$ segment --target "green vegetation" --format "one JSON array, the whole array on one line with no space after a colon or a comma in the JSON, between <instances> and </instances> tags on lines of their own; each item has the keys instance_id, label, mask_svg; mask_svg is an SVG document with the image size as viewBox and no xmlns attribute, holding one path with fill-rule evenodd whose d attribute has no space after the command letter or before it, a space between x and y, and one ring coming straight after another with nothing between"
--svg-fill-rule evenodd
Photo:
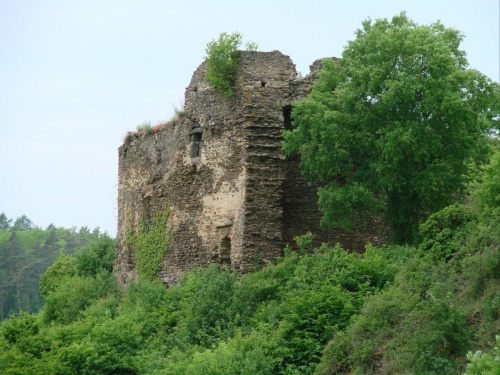
<instances>
[{"instance_id":1,"label":"green vegetation","mask_svg":"<svg viewBox=\"0 0 500 375\"><path fill-rule=\"evenodd\" d=\"M362 312L352 320L348 329L335 335L326 348L319 369L319 374L380 373L388 374L409 373L409 369L419 374L456 374L463 370L466 353L474 348L488 347L500 330L500 213L496 208L494 216L484 215L483 204L480 200L466 206L452 205L432 215L420 228L424 241L417 247L408 247L410 256L402 262L393 284L379 293L367 298ZM497 151L486 171L482 183L471 195L483 197L486 191L500 189L500 168L495 164L500 152ZM483 366L500 366L500 357L494 357L495 347L490 354L470 353L466 357L472 362L467 371L471 374L480 367L483 360L489 364ZM490 178L493 167L495 171L495 184ZM388 248L389 255L399 247Z\"/></svg>"},{"instance_id":2,"label":"green vegetation","mask_svg":"<svg viewBox=\"0 0 500 375\"><path fill-rule=\"evenodd\" d=\"M181 119L186 117L185 104L183 100L180 100L180 101L179 105L173 105L174 114L174 118L176 118Z\"/></svg>"},{"instance_id":3,"label":"green vegetation","mask_svg":"<svg viewBox=\"0 0 500 375\"><path fill-rule=\"evenodd\" d=\"M0 374L154 374L158 375L275 374L284 375L383 374L468 375L500 373L500 142L494 131L498 130L498 86L474 71L467 70L463 53L458 48L461 35L438 24L428 27L416 26L402 14L390 21L365 22L356 40L350 43L339 71L334 62L325 62L325 70L310 96L293 111L298 128L285 134L287 152L300 152L306 177L327 183L319 195L326 222L351 226L354 215L384 212L396 235L392 243L379 247L368 245L364 254L350 253L338 246L312 249L312 234L296 237L298 252L286 247L283 258L242 277L217 264L185 274L178 285L166 288L156 280L171 237L167 209L146 222L127 238L136 255L139 280L124 291L118 288L112 272L115 242L97 231L94 242L75 252L75 232L64 232L52 226L45 231L35 228L26 216L15 221L0 214L0 305L25 310L21 282L25 261L42 250L56 260L40 278L40 293L45 303L39 314L18 313L0 324Z\"/></svg>"},{"instance_id":4,"label":"green vegetation","mask_svg":"<svg viewBox=\"0 0 500 375\"><path fill-rule=\"evenodd\" d=\"M496 343L489 353L484 353L480 351L476 351L475 353L470 352L467 354L467 358L470 362L467 367L467 371L463 375L495 375L500 373L500 336L496 335Z\"/></svg>"},{"instance_id":5,"label":"green vegetation","mask_svg":"<svg viewBox=\"0 0 500 375\"><path fill-rule=\"evenodd\" d=\"M252 41L248 41L245 46L245 49L248 51L258 51L258 44Z\"/></svg>"},{"instance_id":6,"label":"green vegetation","mask_svg":"<svg viewBox=\"0 0 500 375\"><path fill-rule=\"evenodd\" d=\"M86 374L135 373L152 374L258 373L301 374L313 373L324 346L333 333L348 326L350 317L361 309L364 297L392 282L396 269L378 249L370 249L364 256L348 253L340 248L319 248L314 253L301 256L291 252L277 264L239 279L225 267L214 265L204 270L198 269L184 276L179 286L168 288L146 281L133 284L122 294L110 282L108 244L102 242L89 253L61 257L42 277L42 287L45 305L39 315L22 315L8 320L0 329L0 372L34 374L73 373ZM96 253L104 254L102 263L94 263ZM96 272L89 273L89 265L81 260L89 260Z\"/></svg>"},{"instance_id":7,"label":"green vegetation","mask_svg":"<svg viewBox=\"0 0 500 375\"><path fill-rule=\"evenodd\" d=\"M139 280L147 280L151 282L158 280L158 274L162 267L162 262L167 251L171 240L170 234L173 227L167 225L170 211L167 207L165 210L155 215L150 224L147 227L143 217L135 235L131 232L128 233L127 240L131 246L136 258L136 267Z\"/></svg>"},{"instance_id":8,"label":"green vegetation","mask_svg":"<svg viewBox=\"0 0 500 375\"><path fill-rule=\"evenodd\" d=\"M222 32L217 40L213 40L207 44L205 51L208 68L206 75L207 82L214 87L215 91L227 97L231 97L234 93L233 88L237 70L239 52L237 48L241 45L242 39L242 35L237 32L230 34Z\"/></svg>"},{"instance_id":9,"label":"green vegetation","mask_svg":"<svg viewBox=\"0 0 500 375\"><path fill-rule=\"evenodd\" d=\"M70 229L60 228L51 225L46 229L37 228L27 216L23 215L15 220L7 218L6 214L1 212L0 217L0 321L6 318L11 314L23 312L37 312L43 304L39 289L39 277L61 254L73 254L78 250L99 239L107 236L99 232L98 227L92 231L83 226L78 232L75 228Z\"/></svg>"},{"instance_id":10,"label":"green vegetation","mask_svg":"<svg viewBox=\"0 0 500 375\"><path fill-rule=\"evenodd\" d=\"M104 296L108 296L116 292L117 286L112 273L112 267L115 251L115 241L108 237L104 237L82 249L73 256L67 255L60 256L56 262L47 269L40 279L40 291L45 302L40 315L40 320L46 324L54 322L62 324L68 324L82 317L82 312L96 300Z\"/></svg>"},{"instance_id":11,"label":"green vegetation","mask_svg":"<svg viewBox=\"0 0 500 375\"><path fill-rule=\"evenodd\" d=\"M209 84L219 93L228 98L234 94L234 87L238 64L239 48L242 42L242 35L237 32L230 34L223 32L220 35L218 40L213 40L208 43L205 50L206 54L205 58L208 66L208 70L206 74L206 78ZM246 45L247 50L252 51L257 51L258 45L250 40Z\"/></svg>"},{"instance_id":12,"label":"green vegetation","mask_svg":"<svg viewBox=\"0 0 500 375\"><path fill-rule=\"evenodd\" d=\"M389 245L378 248L368 246L364 254L351 254L339 247L331 248L324 246L311 250L311 235L298 237L299 253L287 248L284 258L253 273L239 277L223 266L214 265L187 273L178 285L167 288L145 278L122 292L116 285L111 272L114 251L112 241L103 238L71 256L63 255L42 276L40 287L45 303L39 315L22 314L7 320L0 327L0 372L8 374L281 374L457 374L467 371L468 375L495 371L500 365L495 337L500 331L500 211L484 209L491 202L489 193L500 188L499 176L498 151L470 190L471 202L466 205L451 205L433 215L421 226L423 241L418 247ZM165 235L166 213L157 222Z\"/></svg>"},{"instance_id":13,"label":"green vegetation","mask_svg":"<svg viewBox=\"0 0 500 375\"><path fill-rule=\"evenodd\" d=\"M153 130L152 131L151 123L149 122L144 122L136 127L137 132L144 132L148 134L151 134Z\"/></svg>"},{"instance_id":14,"label":"green vegetation","mask_svg":"<svg viewBox=\"0 0 500 375\"><path fill-rule=\"evenodd\" d=\"M391 228L394 242L401 244L419 241L418 227L428 216L450 204L467 181L463 178L471 164L484 162L488 155L488 135L499 129L500 97L499 85L476 71L468 68L465 52L458 48L463 35L438 23L427 26L417 25L403 13L390 20L364 21L362 29L357 31L355 40L349 42L339 62L328 60L323 61L324 69L311 94L304 100L294 104L292 113L295 129L285 132L284 150L289 154L300 153L303 175L311 181L320 181L322 187L318 189L319 205L324 214L322 225L350 228L354 223L368 221L373 215L383 214Z\"/></svg>"}]
</instances>

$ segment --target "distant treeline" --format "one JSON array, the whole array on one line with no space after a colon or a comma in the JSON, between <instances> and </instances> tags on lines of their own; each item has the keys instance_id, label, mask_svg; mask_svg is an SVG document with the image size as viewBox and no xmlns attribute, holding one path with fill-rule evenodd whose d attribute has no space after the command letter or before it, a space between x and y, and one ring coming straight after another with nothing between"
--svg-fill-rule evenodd
<instances>
[{"instance_id":1,"label":"distant treeline","mask_svg":"<svg viewBox=\"0 0 500 375\"><path fill-rule=\"evenodd\" d=\"M77 250L102 237L107 235L100 232L99 227L92 230L86 227L81 227L79 231L74 227L69 229L55 227L52 223L45 229L35 226L27 216L23 215L15 220L8 218L5 213L0 213L0 321L6 318L11 314L18 314L22 312L35 313L39 311L43 304L39 290L39 280L42 273L62 254L74 254Z\"/></svg>"}]
</instances>

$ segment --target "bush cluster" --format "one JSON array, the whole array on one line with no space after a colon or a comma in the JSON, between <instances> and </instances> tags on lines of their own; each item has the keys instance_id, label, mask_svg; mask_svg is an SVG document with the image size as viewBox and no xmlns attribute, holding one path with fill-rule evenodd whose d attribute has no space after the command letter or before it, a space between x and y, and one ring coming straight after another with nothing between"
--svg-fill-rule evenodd
<instances>
[{"instance_id":1,"label":"bush cluster","mask_svg":"<svg viewBox=\"0 0 500 375\"><path fill-rule=\"evenodd\" d=\"M242 35L237 32L230 34L222 32L217 40L213 40L208 43L205 50L206 54L205 58L209 69L206 73L206 81L213 87L215 91L228 98L234 95L234 87L238 65L239 51L242 41ZM255 51L259 48L255 42L249 41L245 44L248 51Z\"/></svg>"},{"instance_id":2,"label":"bush cluster","mask_svg":"<svg viewBox=\"0 0 500 375\"><path fill-rule=\"evenodd\" d=\"M450 206L432 216L421 227L423 241L420 246L401 246L367 247L365 254L351 254L339 247L310 249L311 235L296 238L299 253L288 248L282 259L253 273L239 277L224 266L214 265L187 273L178 286L165 287L150 280L156 271L134 283L125 292L118 289L111 272L114 242L106 237L71 256L61 256L42 277L40 287L45 304L39 315L22 314L9 319L0 326L0 372L8 374L255 374L420 374L495 373L499 366L498 344L494 344L500 325L500 244L497 209L481 215L485 192L496 191L499 183L488 171L477 185L472 204ZM156 225L164 238L167 216L166 211L152 221L148 233L155 238ZM139 243L155 245L156 241L148 242L145 230L144 237Z\"/></svg>"},{"instance_id":3,"label":"bush cluster","mask_svg":"<svg viewBox=\"0 0 500 375\"><path fill-rule=\"evenodd\" d=\"M24 315L8 320L0 330L0 371L20 373L139 374L213 374L217 373L270 374L312 374L323 348L333 333L348 326L350 317L361 309L365 297L391 282L396 270L388 266L385 257L376 249L370 249L364 256L348 253L342 249L322 247L311 254L300 256L291 252L277 264L240 278L223 266L214 265L188 273L179 285L168 289L144 279L132 285L122 294L110 284L109 262L103 258L103 264L95 264L93 254L104 251L106 243L83 254L77 254L76 258L62 257L45 274L42 282L46 304L40 316ZM89 264L94 264L95 272L89 273ZM85 264L76 260L90 260Z\"/></svg>"},{"instance_id":4,"label":"bush cluster","mask_svg":"<svg viewBox=\"0 0 500 375\"><path fill-rule=\"evenodd\" d=\"M242 40L242 35L237 32L230 34L222 32L217 40L213 40L207 44L205 51L206 53L206 61L208 66L208 70L206 74L206 78L209 84L219 93L227 97L231 97L234 93L233 86L234 86L237 70L239 52L238 48L241 44Z\"/></svg>"}]
</instances>

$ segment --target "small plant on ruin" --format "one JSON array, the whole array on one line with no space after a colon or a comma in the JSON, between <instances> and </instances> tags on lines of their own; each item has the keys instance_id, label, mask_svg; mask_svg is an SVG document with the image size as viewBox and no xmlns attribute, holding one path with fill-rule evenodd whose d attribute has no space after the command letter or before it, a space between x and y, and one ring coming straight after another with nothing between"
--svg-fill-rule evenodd
<instances>
[{"instance_id":1,"label":"small plant on ruin","mask_svg":"<svg viewBox=\"0 0 500 375\"><path fill-rule=\"evenodd\" d=\"M136 267L139 280L146 280L152 282L156 281L162 266L163 259L168 249L171 239L172 226L168 224L168 219L170 211L167 207L161 212L157 213L154 217L151 223L147 226L143 217L135 234L130 230L127 234L127 241L130 245L136 257Z\"/></svg>"},{"instance_id":2,"label":"small plant on ruin","mask_svg":"<svg viewBox=\"0 0 500 375\"><path fill-rule=\"evenodd\" d=\"M173 103L174 117L175 118L181 119L186 117L185 105L184 100L180 99L178 105L174 104Z\"/></svg>"},{"instance_id":3,"label":"small plant on ruin","mask_svg":"<svg viewBox=\"0 0 500 375\"><path fill-rule=\"evenodd\" d=\"M252 41L248 41L245 46L247 51L257 51L259 47L258 48L258 44Z\"/></svg>"},{"instance_id":4,"label":"small plant on ruin","mask_svg":"<svg viewBox=\"0 0 500 375\"><path fill-rule=\"evenodd\" d=\"M242 42L242 35L237 32L230 34L223 32L220 35L218 40L213 40L207 44L205 51L207 56L205 56L208 66L208 70L206 74L206 78L209 84L219 93L227 97L231 97L234 93L234 87L237 70L239 53L238 49ZM257 51L258 46L255 42L249 41L246 44L246 50L251 51Z\"/></svg>"},{"instance_id":5,"label":"small plant on ruin","mask_svg":"<svg viewBox=\"0 0 500 375\"><path fill-rule=\"evenodd\" d=\"M151 124L150 122L145 122L141 124L136 127L137 132L144 132L148 134L150 134L152 133L152 129Z\"/></svg>"},{"instance_id":6,"label":"small plant on ruin","mask_svg":"<svg viewBox=\"0 0 500 375\"><path fill-rule=\"evenodd\" d=\"M209 84L218 92L227 97L231 97L234 93L233 89L237 70L238 59L239 53L238 48L241 44L242 40L242 35L237 32L230 34L223 32L220 35L218 40L213 40L207 44L205 51L208 70L206 74L206 78Z\"/></svg>"}]
</instances>

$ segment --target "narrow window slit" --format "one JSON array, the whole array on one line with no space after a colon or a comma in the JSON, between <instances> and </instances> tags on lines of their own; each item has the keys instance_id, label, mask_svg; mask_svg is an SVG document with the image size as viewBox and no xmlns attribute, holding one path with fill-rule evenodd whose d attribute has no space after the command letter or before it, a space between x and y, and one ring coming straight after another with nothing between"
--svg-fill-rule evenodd
<instances>
[{"instance_id":1,"label":"narrow window slit","mask_svg":"<svg viewBox=\"0 0 500 375\"><path fill-rule=\"evenodd\" d=\"M219 256L221 264L228 265L232 264L231 263L230 255L231 251L231 239L227 236L225 236L222 240L220 246Z\"/></svg>"},{"instance_id":2,"label":"narrow window slit","mask_svg":"<svg viewBox=\"0 0 500 375\"><path fill-rule=\"evenodd\" d=\"M287 130L291 130L292 128L292 116L291 118L292 106L290 105L286 105L288 106L283 107L283 118L284 128Z\"/></svg>"},{"instance_id":3,"label":"narrow window slit","mask_svg":"<svg viewBox=\"0 0 500 375\"><path fill-rule=\"evenodd\" d=\"M192 162L196 162L200 160L201 154L201 149L203 141L202 139L203 131L201 127L196 127L191 131L190 144L189 142L190 150L190 157Z\"/></svg>"}]
</instances>

